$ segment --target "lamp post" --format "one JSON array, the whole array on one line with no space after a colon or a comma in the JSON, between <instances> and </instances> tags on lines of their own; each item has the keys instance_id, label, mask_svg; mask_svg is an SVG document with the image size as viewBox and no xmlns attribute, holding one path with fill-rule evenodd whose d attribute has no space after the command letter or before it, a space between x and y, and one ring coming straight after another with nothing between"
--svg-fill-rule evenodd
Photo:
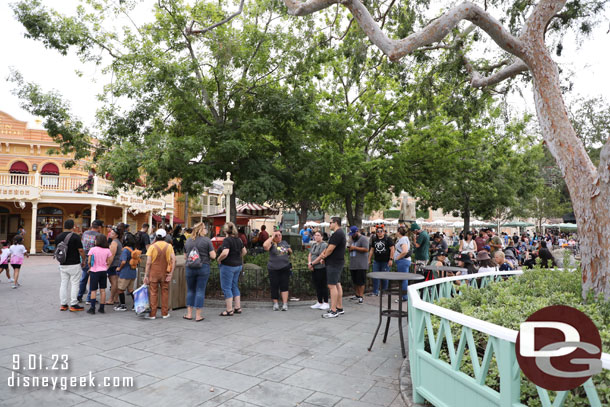
<instances>
[{"instance_id":1,"label":"lamp post","mask_svg":"<svg viewBox=\"0 0 610 407\"><path fill-rule=\"evenodd\" d=\"M230 222L230 196L232 195L234 182L230 180L231 173L227 171L226 175L227 179L223 182L225 198L226 223Z\"/></svg>"}]
</instances>

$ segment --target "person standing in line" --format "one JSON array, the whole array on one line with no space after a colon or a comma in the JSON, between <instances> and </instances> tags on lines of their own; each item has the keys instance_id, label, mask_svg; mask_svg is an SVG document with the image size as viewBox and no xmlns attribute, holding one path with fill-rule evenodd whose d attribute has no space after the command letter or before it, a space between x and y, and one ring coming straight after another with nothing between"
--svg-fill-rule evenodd
<instances>
[{"instance_id":1,"label":"person standing in line","mask_svg":"<svg viewBox=\"0 0 610 407\"><path fill-rule=\"evenodd\" d=\"M126 233L123 240L123 249L120 255L120 263L117 269L118 276L117 287L118 291L119 303L113 310L121 312L127 310L125 298L125 292L127 291L133 300L134 283L137 276L137 267L139 263L141 254L142 252L135 248L136 244L134 235L130 233Z\"/></svg>"},{"instance_id":2,"label":"person standing in line","mask_svg":"<svg viewBox=\"0 0 610 407\"><path fill-rule=\"evenodd\" d=\"M407 228L401 225L398 229L398 240L395 245L394 260L397 267L397 272L407 273L410 271L411 261L411 244L407 235ZM408 300L407 289L408 285L408 281L402 281L402 287L403 295L402 300L403 302Z\"/></svg>"},{"instance_id":3,"label":"person standing in line","mask_svg":"<svg viewBox=\"0 0 610 407\"><path fill-rule=\"evenodd\" d=\"M14 290L20 286L19 282L19 273L25 257L29 257L27 250L23 244L23 239L21 235L16 235L13 240L13 244L9 247L10 255L10 264L13 269L13 275L14 281L12 287Z\"/></svg>"},{"instance_id":4,"label":"person standing in line","mask_svg":"<svg viewBox=\"0 0 610 407\"><path fill-rule=\"evenodd\" d=\"M95 314L96 297L98 288L100 289L100 300L98 312L101 313L105 313L105 305L107 282L107 271L113 260L113 256L111 252L108 248L108 242L106 236L101 234L96 237L95 246L89 250L87 263L90 265L90 309L86 312L93 315Z\"/></svg>"},{"instance_id":5,"label":"person standing in line","mask_svg":"<svg viewBox=\"0 0 610 407\"><path fill-rule=\"evenodd\" d=\"M267 231L266 230L266 225L263 225L262 224L260 233L258 234L258 238L257 243L260 244L261 247L268 238L269 240L269 235Z\"/></svg>"},{"instance_id":6,"label":"person standing in line","mask_svg":"<svg viewBox=\"0 0 610 407\"><path fill-rule=\"evenodd\" d=\"M328 245L322 256L325 262L327 271L327 282L330 293L331 301L331 307L329 311L321 316L324 318L335 318L340 315L344 314L342 303L343 292L340 281L342 271L344 266L346 245L346 237L345 233L341 228L341 217L331 217L330 228L333 233L329 238Z\"/></svg>"},{"instance_id":7,"label":"person standing in line","mask_svg":"<svg viewBox=\"0 0 610 407\"><path fill-rule=\"evenodd\" d=\"M123 246L121 242L125 228L113 227L109 234L111 243L110 242L109 248L113 257L113 260L107 270L107 275L111 286L110 299L105 305L113 306L114 304L118 302L118 268L121 262L120 258L123 248Z\"/></svg>"},{"instance_id":8,"label":"person standing in line","mask_svg":"<svg viewBox=\"0 0 610 407\"><path fill-rule=\"evenodd\" d=\"M395 249L393 240L388 235L386 237L384 225L376 225L376 234L371 238L369 251L368 262L373 264L372 271L375 272L389 272L392 265ZM378 296L379 294L380 281L382 286L382 290L386 290L388 287L388 280L373 279L373 292L369 295Z\"/></svg>"},{"instance_id":9,"label":"person standing in line","mask_svg":"<svg viewBox=\"0 0 610 407\"><path fill-rule=\"evenodd\" d=\"M369 239L359 230L357 226L351 226L349 235L351 243L348 248L349 254L349 267L355 292L354 296L349 299L354 300L359 304L363 304L363 299L366 282L366 274L368 267Z\"/></svg>"},{"instance_id":10,"label":"person standing in line","mask_svg":"<svg viewBox=\"0 0 610 407\"><path fill-rule=\"evenodd\" d=\"M187 313L182 317L188 321L193 319L193 307L195 310L195 321L199 322L204 320L202 313L205 297L205 292L210 273L210 260L216 259L216 253L212 243L207 234L207 226L203 223L198 223L193 229L191 237L185 242L185 271L187 286L187 295L186 299ZM198 255L199 262L195 261ZM200 263L200 267L195 266Z\"/></svg>"},{"instance_id":11,"label":"person standing in line","mask_svg":"<svg viewBox=\"0 0 610 407\"><path fill-rule=\"evenodd\" d=\"M427 231L421 229L417 223L413 223L410 228L416 235L414 254L416 264L424 266L428 264L430 253L429 254L430 243L430 239Z\"/></svg>"},{"instance_id":12,"label":"person standing in line","mask_svg":"<svg viewBox=\"0 0 610 407\"><path fill-rule=\"evenodd\" d=\"M100 220L94 220L91 224L90 230L84 232L82 236L82 244L84 253L88 253L91 248L95 247L95 243L97 236L101 234L101 229L104 223ZM80 281L78 296L78 302L82 302L84 293L85 294L89 277L89 271L90 265L85 263L82 269L82 273ZM90 302L90 295L88 295L87 302Z\"/></svg>"},{"instance_id":13,"label":"person standing in line","mask_svg":"<svg viewBox=\"0 0 610 407\"><path fill-rule=\"evenodd\" d=\"M289 281L291 270L290 255L292 254L292 250L290 246L286 241L282 240L282 232L276 229L271 237L264 242L263 249L269 252L269 258L267 266L270 283L271 296L273 303L273 311L280 311L279 302L279 296L281 295L283 304L281 310L288 311L288 297Z\"/></svg>"},{"instance_id":14,"label":"person standing in line","mask_svg":"<svg viewBox=\"0 0 610 407\"><path fill-rule=\"evenodd\" d=\"M237 227L231 222L227 222L223 227L225 234L222 244L222 250L217 260L220 265L220 273L221 287L223 291L225 300L226 310L221 313L220 316L232 316L234 313L241 314L240 292L238 286L239 277L243 267L243 256L246 256L247 251L238 235Z\"/></svg>"},{"instance_id":15,"label":"person standing in line","mask_svg":"<svg viewBox=\"0 0 610 407\"><path fill-rule=\"evenodd\" d=\"M150 237L148 233L149 229L149 223L144 223L141 228L136 234L136 246L135 248L143 253L147 251L151 241Z\"/></svg>"},{"instance_id":16,"label":"person standing in line","mask_svg":"<svg viewBox=\"0 0 610 407\"><path fill-rule=\"evenodd\" d=\"M314 233L314 242L311 247L308 256L308 267L312 272L313 283L316 290L317 302L309 308L327 310L330 308L328 302L328 291L326 271L326 267L321 256L321 255L326 249L328 245L327 243L323 241L321 232L318 231Z\"/></svg>"},{"instance_id":17,"label":"person standing in line","mask_svg":"<svg viewBox=\"0 0 610 407\"><path fill-rule=\"evenodd\" d=\"M87 258L84 251L81 239L77 234L73 232L74 222L71 218L64 222L64 231L57 236L57 242L63 242L70 233L71 235L67 243L67 255L64 264L59 265L60 276L61 280L59 293L60 301L60 310L65 311L69 309L72 312L81 311L85 309L78 304L78 298L79 281L82 269Z\"/></svg>"},{"instance_id":18,"label":"person standing in line","mask_svg":"<svg viewBox=\"0 0 610 407\"><path fill-rule=\"evenodd\" d=\"M2 251L0 259L0 273L1 275L2 271L6 271L7 279L8 277L8 282L14 282L14 281L10 276L9 266L10 254L9 244L8 241L4 240L2 242Z\"/></svg>"},{"instance_id":19,"label":"person standing in line","mask_svg":"<svg viewBox=\"0 0 610 407\"><path fill-rule=\"evenodd\" d=\"M50 245L49 238L52 232L49 228L49 224L47 223L41 231L41 238L43 242L43 246L42 250L45 254L46 253L48 252L48 248Z\"/></svg>"},{"instance_id":20,"label":"person standing in line","mask_svg":"<svg viewBox=\"0 0 610 407\"><path fill-rule=\"evenodd\" d=\"M162 227L156 231L155 240L150 246L146 254L147 258L145 273L143 283L149 285L150 305L150 314L144 318L151 320L155 320L158 306L159 296L159 289L161 289L161 311L163 319L169 318L169 286L175 266L176 260L172 245L165 240L167 233Z\"/></svg>"}]
</instances>

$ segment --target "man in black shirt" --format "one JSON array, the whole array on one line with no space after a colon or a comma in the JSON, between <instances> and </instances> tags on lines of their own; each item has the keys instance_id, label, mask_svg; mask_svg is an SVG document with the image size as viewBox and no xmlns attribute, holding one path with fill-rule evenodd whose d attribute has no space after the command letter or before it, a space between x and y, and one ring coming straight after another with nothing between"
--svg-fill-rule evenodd
<instances>
[{"instance_id":1,"label":"man in black shirt","mask_svg":"<svg viewBox=\"0 0 610 407\"><path fill-rule=\"evenodd\" d=\"M323 318L334 318L344 313L342 306L342 299L343 293L340 281L341 273L343 269L345 260L346 240L345 232L341 228L341 217L333 217L330 224L330 228L333 233L330 237L327 248L321 255L325 262L327 273L327 282L330 293L331 301L331 308L327 313L322 315Z\"/></svg>"},{"instance_id":2,"label":"man in black shirt","mask_svg":"<svg viewBox=\"0 0 610 407\"><path fill-rule=\"evenodd\" d=\"M142 226L141 230L136 234L136 249L140 250L142 253L146 253L147 250L151 243L150 240L150 236L148 235L149 225L148 223L144 223Z\"/></svg>"},{"instance_id":3,"label":"man in black shirt","mask_svg":"<svg viewBox=\"0 0 610 407\"><path fill-rule=\"evenodd\" d=\"M62 242L70 235L67 245L68 246L66 260L64 264L59 265L61 279L60 290L60 310L65 311L69 309L71 312L82 311L84 308L78 304L78 298L79 285L82 269L86 263L86 255L84 252L81 238L78 234L74 232L74 222L71 218L64 222L64 232L60 233L56 238L56 244Z\"/></svg>"},{"instance_id":4,"label":"man in black shirt","mask_svg":"<svg viewBox=\"0 0 610 407\"><path fill-rule=\"evenodd\" d=\"M388 236L385 233L384 225L381 224L376 226L376 234L371 238L370 242L369 259L368 258L369 265L373 259L373 272L389 272L394 256L394 241ZM375 296L379 295L379 289L380 281L382 284L382 289L384 290L388 288L388 280L373 279L373 290L371 294Z\"/></svg>"}]
</instances>

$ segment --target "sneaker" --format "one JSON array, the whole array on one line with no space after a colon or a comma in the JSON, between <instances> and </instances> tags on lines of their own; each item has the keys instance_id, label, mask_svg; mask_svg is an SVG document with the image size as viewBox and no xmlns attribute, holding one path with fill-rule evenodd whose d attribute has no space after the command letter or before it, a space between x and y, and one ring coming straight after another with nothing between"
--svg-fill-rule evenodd
<instances>
[{"instance_id":1,"label":"sneaker","mask_svg":"<svg viewBox=\"0 0 610 407\"><path fill-rule=\"evenodd\" d=\"M124 305L119 305L115 307L114 306L114 311L127 311L127 307Z\"/></svg>"},{"instance_id":2,"label":"sneaker","mask_svg":"<svg viewBox=\"0 0 610 407\"><path fill-rule=\"evenodd\" d=\"M162 316L163 319L166 319L170 317L170 316L169 312L167 315Z\"/></svg>"},{"instance_id":3,"label":"sneaker","mask_svg":"<svg viewBox=\"0 0 610 407\"><path fill-rule=\"evenodd\" d=\"M81 306L77 304L70 306L70 311L73 312L84 311L84 307Z\"/></svg>"},{"instance_id":4,"label":"sneaker","mask_svg":"<svg viewBox=\"0 0 610 407\"><path fill-rule=\"evenodd\" d=\"M144 316L145 319L150 320L155 320L156 318L156 316L153 316L148 315Z\"/></svg>"},{"instance_id":5,"label":"sneaker","mask_svg":"<svg viewBox=\"0 0 610 407\"><path fill-rule=\"evenodd\" d=\"M377 293L372 292L365 295L369 296L379 296L379 294Z\"/></svg>"},{"instance_id":6,"label":"sneaker","mask_svg":"<svg viewBox=\"0 0 610 407\"><path fill-rule=\"evenodd\" d=\"M278 311L280 310L279 305L279 303L274 303L273 306L273 311Z\"/></svg>"},{"instance_id":7,"label":"sneaker","mask_svg":"<svg viewBox=\"0 0 610 407\"><path fill-rule=\"evenodd\" d=\"M408 301L408 299L402 299L401 301L404 303ZM397 299L393 301L396 303L399 303L399 299Z\"/></svg>"},{"instance_id":8,"label":"sneaker","mask_svg":"<svg viewBox=\"0 0 610 407\"><path fill-rule=\"evenodd\" d=\"M105 313L105 309L100 307L98 310L98 313Z\"/></svg>"},{"instance_id":9,"label":"sneaker","mask_svg":"<svg viewBox=\"0 0 610 407\"><path fill-rule=\"evenodd\" d=\"M8 281L9 283L13 283L14 281L14 279L13 278L9 278Z\"/></svg>"},{"instance_id":10,"label":"sneaker","mask_svg":"<svg viewBox=\"0 0 610 407\"><path fill-rule=\"evenodd\" d=\"M14 289L18 288L19 285L17 285L13 284L11 288Z\"/></svg>"},{"instance_id":11,"label":"sneaker","mask_svg":"<svg viewBox=\"0 0 610 407\"><path fill-rule=\"evenodd\" d=\"M61 305L60 307L60 311L67 311L69 307L67 306L69 305Z\"/></svg>"},{"instance_id":12,"label":"sneaker","mask_svg":"<svg viewBox=\"0 0 610 407\"><path fill-rule=\"evenodd\" d=\"M83 302L83 298L81 297L77 297L77 299L78 303L82 303Z\"/></svg>"},{"instance_id":13,"label":"sneaker","mask_svg":"<svg viewBox=\"0 0 610 407\"><path fill-rule=\"evenodd\" d=\"M336 311L338 315L342 315L346 313L345 312L344 309L340 308L337 308L337 311Z\"/></svg>"},{"instance_id":14,"label":"sneaker","mask_svg":"<svg viewBox=\"0 0 610 407\"><path fill-rule=\"evenodd\" d=\"M358 302L358 304L363 304L363 298L361 297L359 297Z\"/></svg>"},{"instance_id":15,"label":"sneaker","mask_svg":"<svg viewBox=\"0 0 610 407\"><path fill-rule=\"evenodd\" d=\"M356 295L353 296L349 298L349 300L353 300L354 301L359 299L360 297Z\"/></svg>"},{"instance_id":16,"label":"sneaker","mask_svg":"<svg viewBox=\"0 0 610 407\"><path fill-rule=\"evenodd\" d=\"M323 305L323 304L317 302L310 307L312 309L321 309Z\"/></svg>"},{"instance_id":17,"label":"sneaker","mask_svg":"<svg viewBox=\"0 0 610 407\"><path fill-rule=\"evenodd\" d=\"M328 310L330 309L330 305L327 303L323 303L320 308L322 310Z\"/></svg>"},{"instance_id":18,"label":"sneaker","mask_svg":"<svg viewBox=\"0 0 610 407\"><path fill-rule=\"evenodd\" d=\"M338 317L339 314L337 312L333 312L331 309L329 312L322 315L322 318L334 318Z\"/></svg>"},{"instance_id":19,"label":"sneaker","mask_svg":"<svg viewBox=\"0 0 610 407\"><path fill-rule=\"evenodd\" d=\"M87 313L94 315L95 314L95 310L92 306L91 308L87 310Z\"/></svg>"},{"instance_id":20,"label":"sneaker","mask_svg":"<svg viewBox=\"0 0 610 407\"><path fill-rule=\"evenodd\" d=\"M86 305L90 305L91 304L90 301L86 301Z\"/></svg>"},{"instance_id":21,"label":"sneaker","mask_svg":"<svg viewBox=\"0 0 610 407\"><path fill-rule=\"evenodd\" d=\"M288 309L288 305L285 303L284 303L281 309L283 311L287 311Z\"/></svg>"}]
</instances>

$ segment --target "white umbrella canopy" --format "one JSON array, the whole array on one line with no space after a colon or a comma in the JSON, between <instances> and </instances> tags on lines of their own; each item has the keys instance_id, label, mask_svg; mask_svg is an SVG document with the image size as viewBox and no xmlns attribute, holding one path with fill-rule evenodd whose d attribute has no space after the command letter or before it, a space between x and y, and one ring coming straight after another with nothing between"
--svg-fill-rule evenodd
<instances>
[{"instance_id":1,"label":"white umbrella canopy","mask_svg":"<svg viewBox=\"0 0 610 407\"><path fill-rule=\"evenodd\" d=\"M328 222L323 222L318 225L321 227L329 227L330 225L330 223Z\"/></svg>"},{"instance_id":2,"label":"white umbrella canopy","mask_svg":"<svg viewBox=\"0 0 610 407\"><path fill-rule=\"evenodd\" d=\"M290 228L297 229L299 228L299 224L296 224L294 225Z\"/></svg>"},{"instance_id":3,"label":"white umbrella canopy","mask_svg":"<svg viewBox=\"0 0 610 407\"><path fill-rule=\"evenodd\" d=\"M398 225L398 220L390 220L392 221L388 221L387 224L390 225L394 226Z\"/></svg>"},{"instance_id":4,"label":"white umbrella canopy","mask_svg":"<svg viewBox=\"0 0 610 407\"><path fill-rule=\"evenodd\" d=\"M453 227L464 227L464 222L460 221L457 221L453 223L450 225Z\"/></svg>"},{"instance_id":5,"label":"white umbrella canopy","mask_svg":"<svg viewBox=\"0 0 610 407\"><path fill-rule=\"evenodd\" d=\"M374 219L370 221L373 224L384 224L387 222L383 219L381 219L377 218L379 219Z\"/></svg>"},{"instance_id":6,"label":"white umbrella canopy","mask_svg":"<svg viewBox=\"0 0 610 407\"><path fill-rule=\"evenodd\" d=\"M309 221L305 223L304 226L315 227L321 226L320 225L320 224L314 221Z\"/></svg>"}]
</instances>

